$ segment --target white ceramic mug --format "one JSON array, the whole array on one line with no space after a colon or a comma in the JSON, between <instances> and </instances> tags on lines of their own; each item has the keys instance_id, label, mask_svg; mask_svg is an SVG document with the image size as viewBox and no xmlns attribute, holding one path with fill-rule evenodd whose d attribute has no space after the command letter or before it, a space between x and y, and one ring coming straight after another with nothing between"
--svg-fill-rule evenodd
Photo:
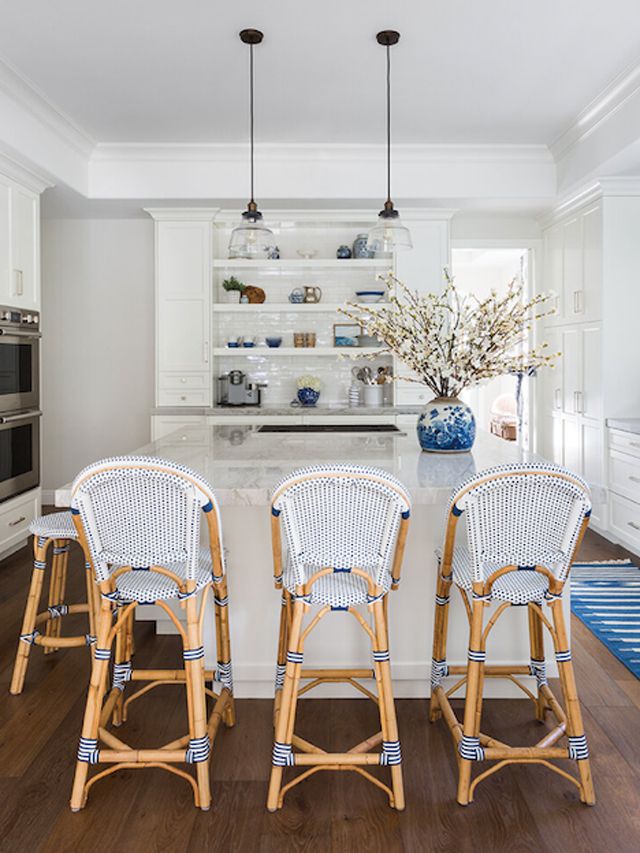
<instances>
[{"instance_id":1,"label":"white ceramic mug","mask_svg":"<svg viewBox=\"0 0 640 853\"><path fill-rule=\"evenodd\" d=\"M375 385L363 385L363 397L364 405L370 407L381 407L383 403L383 385L373 384Z\"/></svg>"}]
</instances>

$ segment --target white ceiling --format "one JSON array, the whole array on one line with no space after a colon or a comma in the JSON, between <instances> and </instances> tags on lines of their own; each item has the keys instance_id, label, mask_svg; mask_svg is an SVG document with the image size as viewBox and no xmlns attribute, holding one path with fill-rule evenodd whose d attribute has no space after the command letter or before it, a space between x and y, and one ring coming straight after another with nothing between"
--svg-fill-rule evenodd
<instances>
[{"instance_id":1,"label":"white ceiling","mask_svg":"<svg viewBox=\"0 0 640 853\"><path fill-rule=\"evenodd\" d=\"M265 42L256 49L258 142L383 142L384 52L374 41L377 30L392 27L402 31L401 43L393 50L394 138L400 142L551 143L607 84L640 57L639 0L537 0L524 3L513 0L395 0L323 0L314 4L298 0L219 2L209 0L71 0L0 0L0 55L93 138L101 142L234 142L246 140L248 50L236 36L241 27L256 26L265 32Z\"/></svg>"}]
</instances>

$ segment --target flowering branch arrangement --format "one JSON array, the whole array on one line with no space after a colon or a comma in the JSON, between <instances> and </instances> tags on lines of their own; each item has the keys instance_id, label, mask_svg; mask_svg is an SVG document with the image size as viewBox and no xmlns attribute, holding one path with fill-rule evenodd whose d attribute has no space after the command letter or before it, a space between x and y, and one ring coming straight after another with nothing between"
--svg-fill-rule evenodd
<instances>
[{"instance_id":1,"label":"flowering branch arrangement","mask_svg":"<svg viewBox=\"0 0 640 853\"><path fill-rule=\"evenodd\" d=\"M513 279L502 296L493 291L487 298L479 299L473 295L463 295L457 289L449 271L444 269L446 286L442 292L421 294L408 288L391 274L387 276L388 302L378 307L349 304L339 311L361 326L366 334L377 337L384 346L370 357L393 353L414 373L396 377L426 385L438 397L455 398L465 389L489 379L510 373L529 374L541 367L552 366L558 353L549 354L546 342L538 348L528 348L528 334L534 321L555 313L551 310L540 312L538 308L549 300L549 295L539 295L525 302L522 286Z\"/></svg>"}]
</instances>

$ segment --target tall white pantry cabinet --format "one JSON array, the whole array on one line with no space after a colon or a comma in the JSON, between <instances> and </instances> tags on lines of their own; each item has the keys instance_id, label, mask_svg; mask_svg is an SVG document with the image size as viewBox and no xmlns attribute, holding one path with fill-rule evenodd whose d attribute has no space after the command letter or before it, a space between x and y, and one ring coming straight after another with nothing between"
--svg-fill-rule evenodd
<instances>
[{"instance_id":1,"label":"tall white pantry cabinet","mask_svg":"<svg viewBox=\"0 0 640 853\"><path fill-rule=\"evenodd\" d=\"M549 458L581 474L590 485L594 504L592 526L616 539L610 528L611 503L606 418L640 416L640 359L633 357L633 341L639 336L640 287L637 283L640 272L640 196L635 187L624 187L619 182L602 182L590 194L565 205L546 224L543 235L544 257L542 290L555 293L556 315L547 319L541 337L549 343L551 351L562 353L554 370L545 370L542 376L538 424L541 434L541 452Z\"/></svg>"},{"instance_id":2,"label":"tall white pantry cabinet","mask_svg":"<svg viewBox=\"0 0 640 853\"><path fill-rule=\"evenodd\" d=\"M23 173L12 161L5 161L0 155L0 305L40 312L40 195L45 185L29 173ZM29 523L41 512L41 489L36 488L0 503L0 557L4 557L24 544L29 536Z\"/></svg>"}]
</instances>

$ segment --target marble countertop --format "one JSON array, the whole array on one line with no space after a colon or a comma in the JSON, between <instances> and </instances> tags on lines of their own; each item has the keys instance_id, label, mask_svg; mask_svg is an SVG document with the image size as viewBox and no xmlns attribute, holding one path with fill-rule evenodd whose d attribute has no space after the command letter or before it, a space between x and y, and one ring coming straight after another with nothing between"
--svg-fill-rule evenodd
<instances>
[{"instance_id":1,"label":"marble countertop","mask_svg":"<svg viewBox=\"0 0 640 853\"><path fill-rule=\"evenodd\" d=\"M616 429L640 435L640 418L607 418L606 423L609 428Z\"/></svg>"},{"instance_id":2,"label":"marble countertop","mask_svg":"<svg viewBox=\"0 0 640 853\"><path fill-rule=\"evenodd\" d=\"M336 462L375 466L392 474L404 483L416 504L445 504L452 491L463 479L491 466L536 459L535 455L522 450L513 443L502 440L483 431L479 432L472 452L459 454L431 454L421 452L414 433L366 434L315 433L311 434L264 434L251 427L230 425L214 427L201 425L184 427L131 453L160 457L189 467L204 476L212 485L221 505L268 505L272 488L280 479L299 467ZM56 489L55 502L57 506L70 506L71 483Z\"/></svg>"},{"instance_id":3,"label":"marble countertop","mask_svg":"<svg viewBox=\"0 0 640 853\"><path fill-rule=\"evenodd\" d=\"M151 410L151 416L216 416L241 417L288 416L309 415L315 417L352 415L361 417L372 416L418 415L424 407L417 405L371 407L325 406L317 406L309 407L285 405L277 407L223 407L219 406L207 407L156 407Z\"/></svg>"}]
</instances>

